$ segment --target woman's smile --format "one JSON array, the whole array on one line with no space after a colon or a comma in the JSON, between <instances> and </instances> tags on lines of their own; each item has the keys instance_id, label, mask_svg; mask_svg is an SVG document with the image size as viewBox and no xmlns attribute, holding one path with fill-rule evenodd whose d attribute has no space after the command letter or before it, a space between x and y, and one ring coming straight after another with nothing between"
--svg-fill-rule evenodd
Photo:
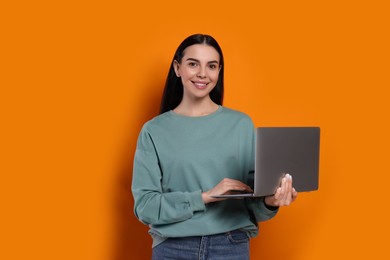
<instances>
[{"instance_id":1,"label":"woman's smile","mask_svg":"<svg viewBox=\"0 0 390 260\"><path fill-rule=\"evenodd\" d=\"M208 84L208 82L192 81L191 81L197 89L201 89L202 90L207 88Z\"/></svg>"}]
</instances>

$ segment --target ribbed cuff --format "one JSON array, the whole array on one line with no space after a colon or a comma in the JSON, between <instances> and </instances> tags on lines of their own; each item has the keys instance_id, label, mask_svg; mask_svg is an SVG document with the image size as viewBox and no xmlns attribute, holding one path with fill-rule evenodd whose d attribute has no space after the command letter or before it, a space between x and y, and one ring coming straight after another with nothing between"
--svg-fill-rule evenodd
<instances>
[{"instance_id":1,"label":"ribbed cuff","mask_svg":"<svg viewBox=\"0 0 390 260\"><path fill-rule=\"evenodd\" d=\"M202 193L199 189L199 191L196 191L189 194L189 200L190 206L194 212L197 211L204 211L206 208L202 198Z\"/></svg>"},{"instance_id":2,"label":"ribbed cuff","mask_svg":"<svg viewBox=\"0 0 390 260\"><path fill-rule=\"evenodd\" d=\"M261 211L262 211L267 214L268 213L272 214L278 212L279 208L280 207L267 206L265 203L265 197L264 197L259 204Z\"/></svg>"}]
</instances>

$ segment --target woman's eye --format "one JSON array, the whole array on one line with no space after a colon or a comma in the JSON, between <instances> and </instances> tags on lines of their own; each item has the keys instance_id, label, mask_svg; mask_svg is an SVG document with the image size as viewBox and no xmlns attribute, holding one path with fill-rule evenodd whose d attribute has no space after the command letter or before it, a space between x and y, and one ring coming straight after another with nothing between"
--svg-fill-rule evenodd
<instances>
[{"instance_id":1,"label":"woman's eye","mask_svg":"<svg viewBox=\"0 0 390 260\"><path fill-rule=\"evenodd\" d=\"M210 64L212 65L209 65L210 69L216 69L218 67L214 64Z\"/></svg>"},{"instance_id":2,"label":"woman's eye","mask_svg":"<svg viewBox=\"0 0 390 260\"><path fill-rule=\"evenodd\" d=\"M198 65L194 62L190 62L189 65L189 66L194 67Z\"/></svg>"}]
</instances>

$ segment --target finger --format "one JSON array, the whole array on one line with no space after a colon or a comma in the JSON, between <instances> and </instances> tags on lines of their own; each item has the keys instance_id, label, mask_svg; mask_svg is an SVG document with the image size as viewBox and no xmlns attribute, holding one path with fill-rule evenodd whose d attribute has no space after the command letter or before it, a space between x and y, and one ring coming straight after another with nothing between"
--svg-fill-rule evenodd
<instances>
[{"instance_id":1,"label":"finger","mask_svg":"<svg viewBox=\"0 0 390 260\"><path fill-rule=\"evenodd\" d=\"M292 195L293 191L292 182L293 182L292 177L289 173L288 175L287 184L287 193L288 193L286 197L287 200L286 201L288 206L291 202L292 200Z\"/></svg>"},{"instance_id":2,"label":"finger","mask_svg":"<svg viewBox=\"0 0 390 260\"><path fill-rule=\"evenodd\" d=\"M287 174L286 175L282 180L281 191L280 201L279 202L281 206L284 206L286 203L288 199L288 195L289 191L288 188L289 178Z\"/></svg>"},{"instance_id":3,"label":"finger","mask_svg":"<svg viewBox=\"0 0 390 260\"><path fill-rule=\"evenodd\" d=\"M229 181L224 183L223 184L220 188L220 191L224 193L234 191L244 191L253 192L253 190L247 185L238 181L234 181L234 182Z\"/></svg>"},{"instance_id":4,"label":"finger","mask_svg":"<svg viewBox=\"0 0 390 260\"><path fill-rule=\"evenodd\" d=\"M284 197L285 181L286 181L284 177L283 177L281 181L280 186L278 187L274 197L275 201L275 204L279 206L282 204Z\"/></svg>"},{"instance_id":5,"label":"finger","mask_svg":"<svg viewBox=\"0 0 390 260\"><path fill-rule=\"evenodd\" d=\"M281 193L281 187L277 188L277 189L274 196L275 201L278 201L280 199Z\"/></svg>"},{"instance_id":6,"label":"finger","mask_svg":"<svg viewBox=\"0 0 390 260\"><path fill-rule=\"evenodd\" d=\"M236 184L238 188L239 187L240 190L244 190L248 191L253 192L252 188L248 185L240 181L236 180L234 182L235 186Z\"/></svg>"},{"instance_id":7,"label":"finger","mask_svg":"<svg viewBox=\"0 0 390 260\"><path fill-rule=\"evenodd\" d=\"M291 175L287 174L286 175L282 184L283 188L283 193L284 191L282 198L280 202L282 206L288 205L291 203L292 197L292 179Z\"/></svg>"},{"instance_id":8,"label":"finger","mask_svg":"<svg viewBox=\"0 0 390 260\"><path fill-rule=\"evenodd\" d=\"M292 202L295 201L296 197L297 199L298 193L295 189L294 187L293 189L292 198Z\"/></svg>"},{"instance_id":9,"label":"finger","mask_svg":"<svg viewBox=\"0 0 390 260\"><path fill-rule=\"evenodd\" d=\"M230 191L231 190L234 191L234 190L241 191L248 191L252 192L253 190L249 186L242 183L240 184L232 184L228 187Z\"/></svg>"},{"instance_id":10,"label":"finger","mask_svg":"<svg viewBox=\"0 0 390 260\"><path fill-rule=\"evenodd\" d=\"M293 186L293 180L291 177L291 202L292 202L297 198L298 194L298 193L294 187Z\"/></svg>"},{"instance_id":11,"label":"finger","mask_svg":"<svg viewBox=\"0 0 390 260\"><path fill-rule=\"evenodd\" d=\"M288 179L289 177L288 186L288 194L287 199L288 197L287 204L288 205L290 205L293 200L293 194L294 190L293 185L293 179L291 175L289 173L288 177L289 175Z\"/></svg>"}]
</instances>

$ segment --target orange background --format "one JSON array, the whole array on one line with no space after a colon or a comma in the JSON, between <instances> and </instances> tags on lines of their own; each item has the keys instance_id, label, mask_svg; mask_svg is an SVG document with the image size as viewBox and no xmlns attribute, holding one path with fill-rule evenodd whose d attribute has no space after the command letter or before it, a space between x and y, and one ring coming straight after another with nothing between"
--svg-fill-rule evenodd
<instances>
[{"instance_id":1,"label":"orange background","mask_svg":"<svg viewBox=\"0 0 390 260\"><path fill-rule=\"evenodd\" d=\"M130 191L132 163L137 135L143 123L157 114L162 90L169 65L178 44L191 33L205 33L213 35L221 44L225 57L225 106L240 110L250 115L257 126L298 125L319 125L322 129L320 183L319 191L301 195L291 207L283 208L273 220L261 224L261 234L251 242L252 259L387 259L390 255L388 248L389 216L388 210L389 154L389 9L385 1L201 1L9 1L0 5L1 46L0 55L1 113L1 183L0 193L1 207L0 224L1 242L0 259L83 259L100 260L149 259L151 242L146 227L136 220L132 212L133 202Z\"/></svg>"}]
</instances>

